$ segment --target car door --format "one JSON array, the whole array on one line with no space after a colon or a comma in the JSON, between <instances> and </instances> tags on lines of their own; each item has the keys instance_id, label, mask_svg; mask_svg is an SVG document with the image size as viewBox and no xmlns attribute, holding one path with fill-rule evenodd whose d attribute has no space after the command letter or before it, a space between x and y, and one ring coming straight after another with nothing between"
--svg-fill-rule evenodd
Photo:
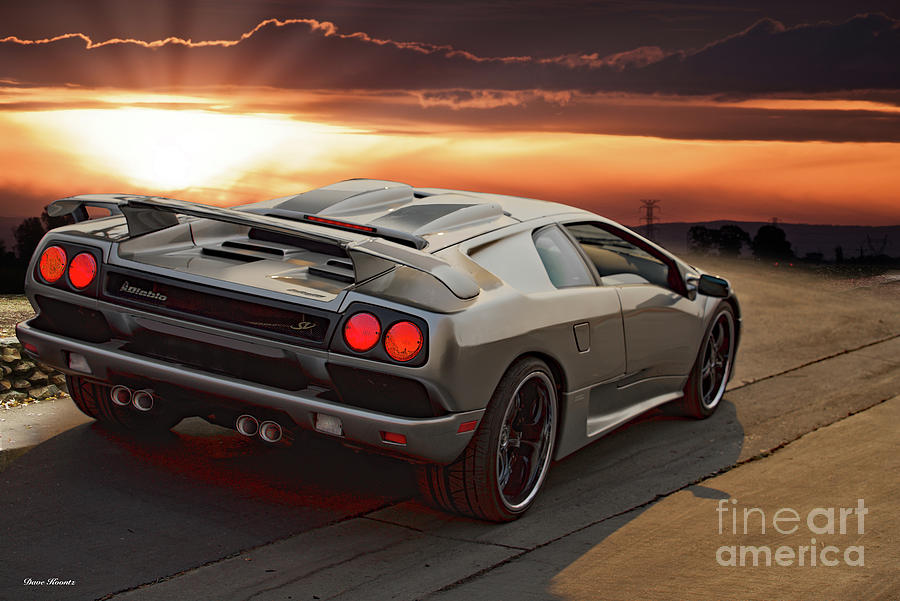
<instances>
[{"instance_id":1,"label":"car door","mask_svg":"<svg viewBox=\"0 0 900 601\"><path fill-rule=\"evenodd\" d=\"M613 289L599 286L590 266L571 238L556 224L537 229L532 236L534 245L555 290L551 301L555 309L566 315L566 319L560 325L568 330L564 333L566 365L570 389L586 388L600 382L618 379L625 373L625 341L621 316L621 307L618 295Z\"/></svg>"},{"instance_id":2,"label":"car door","mask_svg":"<svg viewBox=\"0 0 900 601\"><path fill-rule=\"evenodd\" d=\"M694 362L699 334L701 303L688 299L682 278L673 260L628 231L603 222L576 222L564 224L565 229L577 243L597 273L602 287L615 289L621 303L626 352L626 373L619 385L621 394L613 409L621 410L623 405L638 404L657 396L679 392Z\"/></svg>"}]
</instances>

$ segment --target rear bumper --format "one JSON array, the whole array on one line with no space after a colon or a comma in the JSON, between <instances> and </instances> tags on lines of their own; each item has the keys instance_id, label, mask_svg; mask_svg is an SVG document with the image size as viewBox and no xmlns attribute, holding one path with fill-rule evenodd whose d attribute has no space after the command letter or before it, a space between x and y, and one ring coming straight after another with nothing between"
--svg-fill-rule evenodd
<instances>
[{"instance_id":1,"label":"rear bumper","mask_svg":"<svg viewBox=\"0 0 900 601\"><path fill-rule=\"evenodd\" d=\"M301 428L315 431L315 413L341 418L345 440L411 459L443 464L450 463L460 455L472 437L473 432L457 433L462 423L481 419L484 410L451 413L434 418L404 418L347 406L316 397L319 390L312 388L298 392L286 391L217 374L211 374L159 360L123 351L121 341L90 343L43 331L22 322L15 327L19 340L44 362L66 373L110 382L119 374L131 374L150 381L157 381L202 393L211 397L225 397L232 403L252 405L286 413ZM90 373L71 370L68 365L69 353L81 354L88 362ZM403 434L407 441L406 446L383 442L382 431Z\"/></svg>"}]
</instances>

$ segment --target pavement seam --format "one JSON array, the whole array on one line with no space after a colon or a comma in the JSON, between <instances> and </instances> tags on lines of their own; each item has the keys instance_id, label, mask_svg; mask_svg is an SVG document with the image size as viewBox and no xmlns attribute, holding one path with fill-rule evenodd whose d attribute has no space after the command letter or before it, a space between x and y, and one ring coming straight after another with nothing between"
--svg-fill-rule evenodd
<instances>
[{"instance_id":1,"label":"pavement seam","mask_svg":"<svg viewBox=\"0 0 900 601\"><path fill-rule=\"evenodd\" d=\"M865 349L900 337L900 333L885 337L881 339L865 343L859 346L842 350L833 354L821 357L791 368L744 382L736 386L727 388L727 392L733 392L755 384L799 370L833 358Z\"/></svg>"},{"instance_id":2,"label":"pavement seam","mask_svg":"<svg viewBox=\"0 0 900 601\"><path fill-rule=\"evenodd\" d=\"M511 550L526 551L531 550L530 548L486 541L476 540L449 536L428 532L422 529L380 518L365 515L361 518L377 522L410 530L432 538L477 544L488 546L497 547Z\"/></svg>"},{"instance_id":3,"label":"pavement seam","mask_svg":"<svg viewBox=\"0 0 900 601\"><path fill-rule=\"evenodd\" d=\"M848 418L871 409L897 397L897 394L882 399L865 408L850 412L828 423L816 427L792 439L782 442L774 447L694 480L668 492L658 494L653 498L624 510L615 513L575 529L569 532L534 546L507 558L491 566L486 567L454 582L429 593L422 598L428 598L441 593L446 592L475 580L498 568L513 562L537 550L605 522L635 511L646 508L665 498L711 479L729 472L743 465L767 458L784 448L821 429L829 427L843 421Z\"/></svg>"},{"instance_id":4,"label":"pavement seam","mask_svg":"<svg viewBox=\"0 0 900 601\"><path fill-rule=\"evenodd\" d=\"M358 553L352 556L311 570L299 576L291 578L286 581L274 586L254 591L251 595L245 598L244 601L250 601L260 595L268 592L275 591L285 586L321 572L347 563L373 552L373 550L366 550ZM386 547L382 547L380 550Z\"/></svg>"}]
</instances>

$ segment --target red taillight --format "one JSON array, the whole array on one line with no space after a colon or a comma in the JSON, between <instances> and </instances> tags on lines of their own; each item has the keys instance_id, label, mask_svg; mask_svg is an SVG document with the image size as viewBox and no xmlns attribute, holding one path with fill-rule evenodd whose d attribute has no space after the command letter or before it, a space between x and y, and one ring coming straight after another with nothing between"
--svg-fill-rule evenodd
<instances>
[{"instance_id":1,"label":"red taillight","mask_svg":"<svg viewBox=\"0 0 900 601\"><path fill-rule=\"evenodd\" d=\"M42 253L39 263L39 271L44 280L49 283L53 283L59 280L65 271L67 260L66 252L60 246L51 246Z\"/></svg>"},{"instance_id":2,"label":"red taillight","mask_svg":"<svg viewBox=\"0 0 900 601\"><path fill-rule=\"evenodd\" d=\"M347 344L352 350L359 352L367 351L374 347L380 339L381 329L380 323L376 317L370 313L361 312L354 315L347 321L344 327L344 337Z\"/></svg>"},{"instance_id":3,"label":"red taillight","mask_svg":"<svg viewBox=\"0 0 900 601\"><path fill-rule=\"evenodd\" d=\"M419 353L423 345L423 338L421 330L414 324L408 321L401 321L390 327L385 336L384 343L385 349L389 356L397 361L404 362L411 360Z\"/></svg>"},{"instance_id":4,"label":"red taillight","mask_svg":"<svg viewBox=\"0 0 900 601\"><path fill-rule=\"evenodd\" d=\"M69 280L74 287L79 289L84 288L90 284L94 279L97 269L96 259L89 253L84 252L77 255L73 258L69 267Z\"/></svg>"}]
</instances>

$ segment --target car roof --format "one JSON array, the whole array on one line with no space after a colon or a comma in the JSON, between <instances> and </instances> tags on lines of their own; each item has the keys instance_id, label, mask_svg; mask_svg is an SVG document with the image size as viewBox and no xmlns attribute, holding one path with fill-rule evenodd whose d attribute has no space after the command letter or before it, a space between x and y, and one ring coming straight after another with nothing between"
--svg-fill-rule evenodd
<instances>
[{"instance_id":1,"label":"car roof","mask_svg":"<svg viewBox=\"0 0 900 601\"><path fill-rule=\"evenodd\" d=\"M556 215L577 213L592 214L563 204L513 196L436 188L415 188L407 184L385 180L351 179L315 189L304 193L249 205L242 209L293 219L301 219L313 216L358 225L371 226L387 232L400 232L427 242L427 251L433 252L479 235L525 221Z\"/></svg>"}]
</instances>

